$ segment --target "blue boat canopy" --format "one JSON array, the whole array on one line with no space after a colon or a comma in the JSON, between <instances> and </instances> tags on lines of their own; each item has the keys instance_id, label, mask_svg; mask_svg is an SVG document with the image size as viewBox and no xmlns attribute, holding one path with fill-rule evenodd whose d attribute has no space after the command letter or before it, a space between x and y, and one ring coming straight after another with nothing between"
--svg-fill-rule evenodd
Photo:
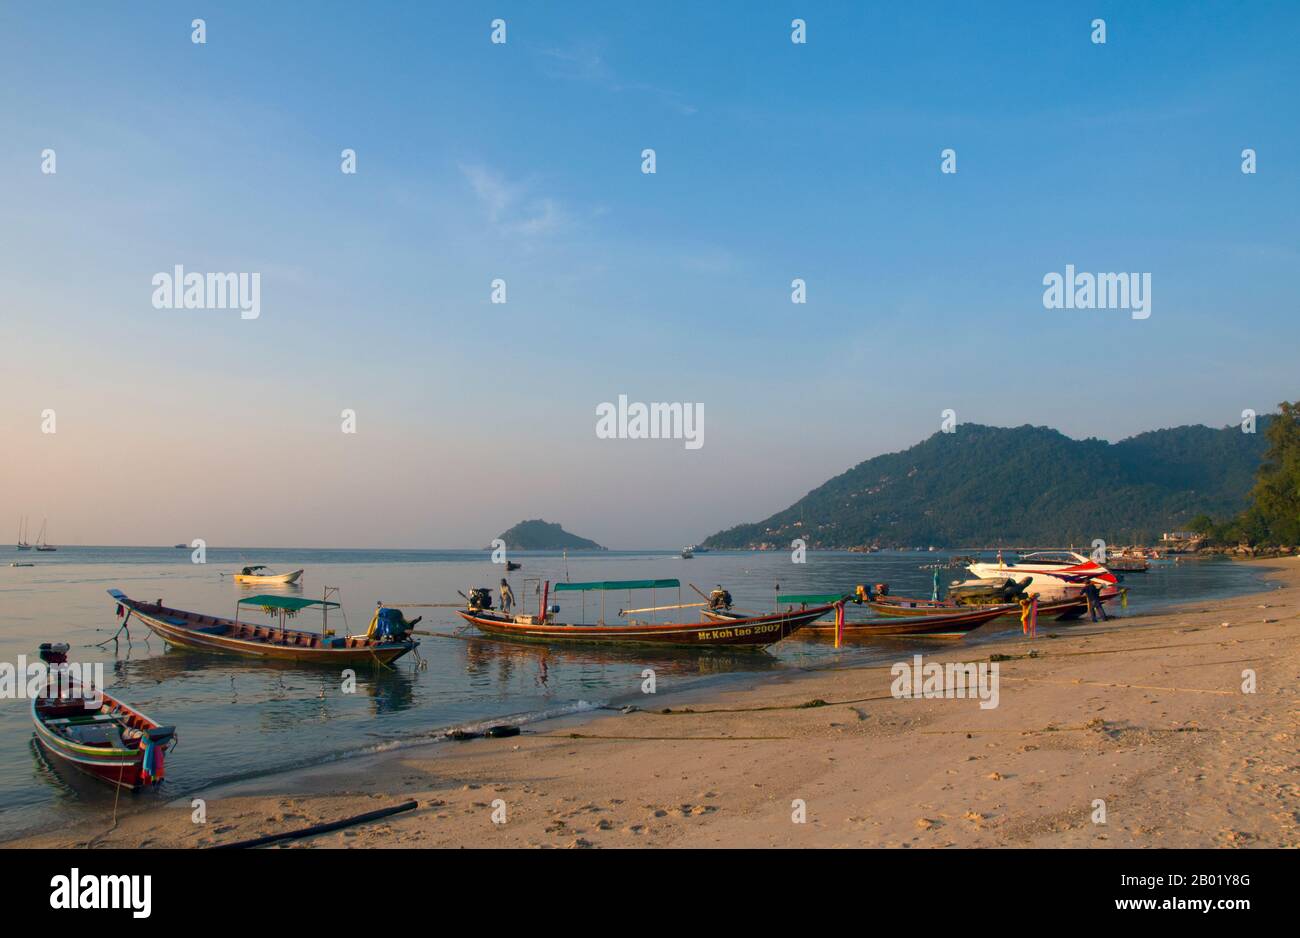
<instances>
[{"instance_id":1,"label":"blue boat canopy","mask_svg":"<svg viewBox=\"0 0 1300 938\"><path fill-rule=\"evenodd\" d=\"M676 579L652 579L646 580L612 581L599 581L580 583L574 583L564 582L555 584L554 591L602 591L671 588L680 588L680 581Z\"/></svg>"}]
</instances>

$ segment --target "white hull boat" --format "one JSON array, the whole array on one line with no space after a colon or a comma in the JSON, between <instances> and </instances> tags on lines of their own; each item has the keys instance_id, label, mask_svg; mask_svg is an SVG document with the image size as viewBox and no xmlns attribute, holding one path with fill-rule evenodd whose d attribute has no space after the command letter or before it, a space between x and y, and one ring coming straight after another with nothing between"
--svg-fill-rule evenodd
<instances>
[{"instance_id":1,"label":"white hull boat","mask_svg":"<svg viewBox=\"0 0 1300 938\"><path fill-rule=\"evenodd\" d=\"M1103 591L1114 588L1118 577L1103 565L1081 554L1071 551L1042 551L1022 555L1014 561L1004 560L1000 555L997 561L989 563L974 563L967 566L973 577L984 579L1012 579L1018 581L1030 578L1027 589L1044 596L1077 594L1090 582Z\"/></svg>"}]
</instances>

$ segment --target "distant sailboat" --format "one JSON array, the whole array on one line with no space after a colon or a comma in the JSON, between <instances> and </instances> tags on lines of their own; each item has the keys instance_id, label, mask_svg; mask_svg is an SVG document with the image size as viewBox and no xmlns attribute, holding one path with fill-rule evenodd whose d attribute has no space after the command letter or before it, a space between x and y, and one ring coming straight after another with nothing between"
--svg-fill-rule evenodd
<instances>
[{"instance_id":1,"label":"distant sailboat","mask_svg":"<svg viewBox=\"0 0 1300 938\"><path fill-rule=\"evenodd\" d=\"M46 519L43 519L42 527L38 535L38 540L34 550L41 552L52 552L57 550L57 547L45 543Z\"/></svg>"},{"instance_id":2,"label":"distant sailboat","mask_svg":"<svg viewBox=\"0 0 1300 938\"><path fill-rule=\"evenodd\" d=\"M24 515L20 520L19 532L16 547L19 550L28 550L32 547L26 540L26 518Z\"/></svg>"}]
</instances>

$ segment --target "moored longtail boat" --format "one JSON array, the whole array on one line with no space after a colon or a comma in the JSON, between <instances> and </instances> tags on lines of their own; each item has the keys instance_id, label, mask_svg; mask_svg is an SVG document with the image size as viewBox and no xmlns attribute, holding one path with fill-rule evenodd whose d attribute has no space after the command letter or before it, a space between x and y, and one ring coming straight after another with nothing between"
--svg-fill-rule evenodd
<instances>
[{"instance_id":1,"label":"moored longtail boat","mask_svg":"<svg viewBox=\"0 0 1300 938\"><path fill-rule=\"evenodd\" d=\"M295 597L263 595L242 598L238 601L234 620L170 608L163 605L132 600L116 589L109 589L109 594L119 602L119 615L134 616L170 644L194 650L239 655L256 658L334 665L378 663L389 664L416 648L420 644L409 636L415 622L406 622L398 609L380 609L368 634L336 637L324 625L320 633L288 628L285 619L305 608L321 608L327 617L329 609L339 608L339 603ZM239 621L239 605L254 605L281 616L279 624L261 625Z\"/></svg>"},{"instance_id":2,"label":"moored longtail boat","mask_svg":"<svg viewBox=\"0 0 1300 938\"><path fill-rule=\"evenodd\" d=\"M1010 614L1011 610L1000 607L962 607L954 611L914 617L899 617L860 621L845 621L842 627L842 636L846 639L858 639L880 637L922 636L940 638L958 638L994 619ZM833 621L820 620L806 625L800 637L813 638L834 638L836 628ZM708 610L705 615L718 621L726 621L740 613ZM1019 613L1018 604L1014 612Z\"/></svg>"},{"instance_id":3,"label":"moored longtail boat","mask_svg":"<svg viewBox=\"0 0 1300 938\"><path fill-rule=\"evenodd\" d=\"M944 600L934 600L894 596L879 597L866 603L875 613L887 617L928 617L951 614L965 610L982 610L997 609L1002 611L998 615L1019 616L1021 612L1020 603L1011 603L988 605L963 605ZM1087 600L1081 595L1075 597L1039 602L1038 617L1067 620L1079 617L1087 611Z\"/></svg>"},{"instance_id":4,"label":"moored longtail boat","mask_svg":"<svg viewBox=\"0 0 1300 938\"><path fill-rule=\"evenodd\" d=\"M176 742L175 727L161 725L138 710L101 691L94 699L68 674L66 660L68 645L48 643L41 645L40 656L49 665L48 682L42 694L32 699L31 712L37 743L54 761L129 791L159 784L165 779L164 755Z\"/></svg>"},{"instance_id":5,"label":"moored longtail boat","mask_svg":"<svg viewBox=\"0 0 1300 938\"><path fill-rule=\"evenodd\" d=\"M548 582L538 615L508 615L490 608L490 592L481 589L471 591L470 608L456 611L458 615L487 635L518 640L552 643L616 644L645 644L696 647L720 646L762 648L779 641L835 609L837 603L831 602L815 606L770 614L682 623L647 622L629 618L627 624L604 624L605 593L611 591L677 589L679 602L671 607L652 606L642 611L685 607L680 601L680 581L675 579L610 581L555 584L555 592L578 591L585 593L601 592L601 612L597 624L564 624L554 621L559 608L545 605L551 588Z\"/></svg>"}]
</instances>

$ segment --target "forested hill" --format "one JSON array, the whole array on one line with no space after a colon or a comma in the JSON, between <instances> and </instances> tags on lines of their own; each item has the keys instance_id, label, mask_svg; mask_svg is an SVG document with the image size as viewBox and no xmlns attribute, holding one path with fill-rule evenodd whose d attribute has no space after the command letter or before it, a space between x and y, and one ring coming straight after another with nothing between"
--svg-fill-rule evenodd
<instances>
[{"instance_id":1,"label":"forested hill","mask_svg":"<svg viewBox=\"0 0 1300 938\"><path fill-rule=\"evenodd\" d=\"M1149 541L1181 527L1201 512L1219 518L1243 510L1265 447L1264 431L1269 417L1261 417L1255 434L1243 433L1239 426L1216 429L1198 425L1151 431L1113 444L1099 439L1075 440L1047 427L1000 428L964 423L952 433L940 432L906 450L869 459L815 489L788 508L758 523L739 525L706 538L705 546L721 548L786 547L797 537L812 547L888 546L1087 545L1096 537L1114 543Z\"/></svg>"},{"instance_id":2,"label":"forested hill","mask_svg":"<svg viewBox=\"0 0 1300 938\"><path fill-rule=\"evenodd\" d=\"M508 548L518 550L605 550L602 546L593 541L567 532L557 523L549 523L539 519L520 522L499 536Z\"/></svg>"}]
</instances>

